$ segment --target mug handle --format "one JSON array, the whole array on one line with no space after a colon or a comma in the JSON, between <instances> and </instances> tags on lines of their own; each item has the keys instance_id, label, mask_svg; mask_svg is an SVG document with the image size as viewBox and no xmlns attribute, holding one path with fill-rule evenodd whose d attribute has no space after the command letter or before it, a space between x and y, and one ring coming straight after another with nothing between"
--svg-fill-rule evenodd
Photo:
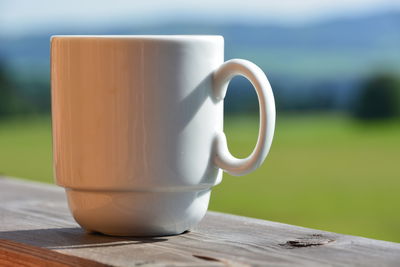
<instances>
[{"instance_id":1,"label":"mug handle","mask_svg":"<svg viewBox=\"0 0 400 267\"><path fill-rule=\"evenodd\" d=\"M262 163L266 157L270 149L274 134L276 114L274 96L269 82L263 71L256 65L249 61L241 59L232 59L222 64L213 74L213 83L214 95L218 101L222 101L225 97L228 85L231 79L236 75L240 75L246 78L251 82L255 89L258 97L260 118L259 125L259 131L257 143L252 153L247 158L241 159L234 157L229 151L225 134L222 132L217 133L214 145L215 156L214 157L214 164L230 174L238 176L246 174L258 168Z\"/></svg>"}]
</instances>

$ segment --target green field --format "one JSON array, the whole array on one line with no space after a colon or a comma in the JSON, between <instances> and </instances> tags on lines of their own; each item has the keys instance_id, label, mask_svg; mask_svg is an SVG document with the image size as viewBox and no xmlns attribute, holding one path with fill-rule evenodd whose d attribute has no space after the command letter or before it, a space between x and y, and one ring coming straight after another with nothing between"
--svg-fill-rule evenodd
<instances>
[{"instance_id":1,"label":"green field","mask_svg":"<svg viewBox=\"0 0 400 267\"><path fill-rule=\"evenodd\" d=\"M260 169L249 175L242 177L231 177L225 174L223 182L214 189L210 209L215 210L337 232L393 241L400 242L400 123L384 123L369 125L361 125L340 116L311 115L309 116L289 116L279 117L274 143L267 161ZM17 119L0 122L0 173L7 175L47 182L52 182L50 121L48 117ZM257 120L246 117L229 117L226 123L226 129L231 150L236 156L246 156L254 145L257 133Z\"/></svg>"}]
</instances>

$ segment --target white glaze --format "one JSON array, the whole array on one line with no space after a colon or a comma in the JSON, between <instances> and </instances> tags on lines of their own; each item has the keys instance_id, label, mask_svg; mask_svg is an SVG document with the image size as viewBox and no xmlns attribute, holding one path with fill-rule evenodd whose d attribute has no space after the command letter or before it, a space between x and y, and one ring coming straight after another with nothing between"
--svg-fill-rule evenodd
<instances>
[{"instance_id":1,"label":"white glaze","mask_svg":"<svg viewBox=\"0 0 400 267\"><path fill-rule=\"evenodd\" d=\"M256 65L244 60L233 60L223 63L223 38L219 36L53 36L51 44L53 143L55 175L57 184L66 188L70 208L77 222L86 229L113 235L134 235L139 236L177 234L189 229L199 222L207 210L211 187L219 183L222 177L221 168L235 175L241 175L256 169L265 158L271 145L275 121L275 107L272 91L265 75ZM235 75L244 75L254 84L260 103L260 128L258 142L252 154L247 159L236 159L228 151L223 130L223 99L228 81Z\"/></svg>"}]
</instances>

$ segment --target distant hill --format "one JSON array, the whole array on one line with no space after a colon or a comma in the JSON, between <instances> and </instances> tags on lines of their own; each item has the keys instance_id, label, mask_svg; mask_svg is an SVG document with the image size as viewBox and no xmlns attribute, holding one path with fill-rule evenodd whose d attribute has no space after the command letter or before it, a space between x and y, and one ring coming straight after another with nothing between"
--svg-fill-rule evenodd
<instances>
[{"instance_id":1,"label":"distant hill","mask_svg":"<svg viewBox=\"0 0 400 267\"><path fill-rule=\"evenodd\" d=\"M219 34L225 37L226 58L246 58L261 66L271 78L273 85L280 90L277 94L284 97L286 105L290 105L303 97L308 104L308 99L317 93L325 99L330 98L339 106L344 105L354 92L357 82L364 77L378 71L388 71L400 74L400 13L393 12L366 16L362 17L340 18L328 21L300 26L287 27L272 25L250 25L236 24L226 25L196 24L173 22L156 26L140 27L133 25L121 25L105 30L100 29L90 30L71 29L67 27L43 31L43 33L15 39L0 39L0 55L16 72L18 78L22 80L29 75L39 75L48 80L49 56L49 39L52 34ZM243 89L232 94L247 95ZM248 84L242 80L238 80L236 86ZM293 93L298 94L293 99Z\"/></svg>"}]
</instances>

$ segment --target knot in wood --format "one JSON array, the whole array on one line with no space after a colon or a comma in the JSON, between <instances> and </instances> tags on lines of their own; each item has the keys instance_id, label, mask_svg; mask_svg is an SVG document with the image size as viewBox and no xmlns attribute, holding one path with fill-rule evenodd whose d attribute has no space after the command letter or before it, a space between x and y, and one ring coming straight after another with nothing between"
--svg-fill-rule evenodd
<instances>
[{"instance_id":1,"label":"knot in wood","mask_svg":"<svg viewBox=\"0 0 400 267\"><path fill-rule=\"evenodd\" d=\"M320 234L312 234L312 235L304 237L299 238L294 240L290 240L280 245L287 248L297 248L308 247L325 245L329 243L334 241L333 239L327 238Z\"/></svg>"}]
</instances>

